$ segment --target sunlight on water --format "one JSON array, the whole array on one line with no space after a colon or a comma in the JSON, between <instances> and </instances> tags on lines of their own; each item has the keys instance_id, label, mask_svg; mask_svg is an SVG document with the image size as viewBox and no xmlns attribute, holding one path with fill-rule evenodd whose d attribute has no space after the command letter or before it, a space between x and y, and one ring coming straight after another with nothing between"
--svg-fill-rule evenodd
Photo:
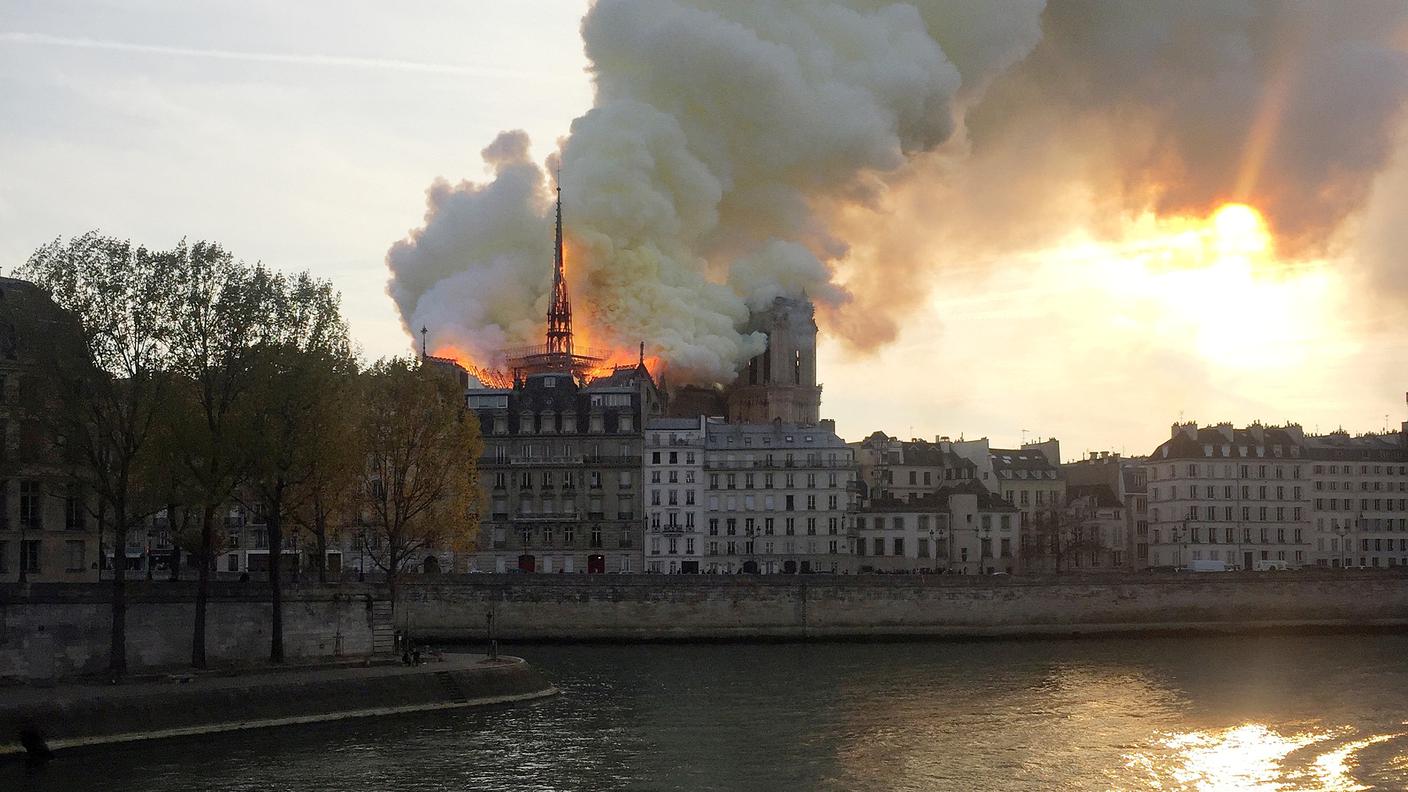
<instances>
[{"instance_id":1,"label":"sunlight on water","mask_svg":"<svg viewBox=\"0 0 1408 792\"><path fill-rule=\"evenodd\" d=\"M1147 775L1150 789L1195 790L1199 792L1288 792L1292 790L1311 792L1354 792L1373 788L1354 779L1357 754L1365 748L1400 738L1405 734L1383 734L1341 743L1342 732L1310 731L1281 734L1261 724L1248 724L1220 731L1200 731L1175 734L1159 742L1168 753L1161 758L1153 753L1137 753L1127 756L1126 767ZM1397 770L1408 765L1408 756L1400 755L1389 762ZM1311 754L1305 759L1297 759L1298 751Z\"/></svg>"}]
</instances>

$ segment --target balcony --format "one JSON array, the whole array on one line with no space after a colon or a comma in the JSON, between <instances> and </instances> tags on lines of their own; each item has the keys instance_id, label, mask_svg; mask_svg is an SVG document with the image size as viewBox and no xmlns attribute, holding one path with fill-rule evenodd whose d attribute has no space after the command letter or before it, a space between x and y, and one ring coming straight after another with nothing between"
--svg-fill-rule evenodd
<instances>
[{"instance_id":1,"label":"balcony","mask_svg":"<svg viewBox=\"0 0 1408 792\"><path fill-rule=\"evenodd\" d=\"M617 466L624 465L634 467L642 465L642 457L635 455L597 455L586 455L583 459L587 464L606 465L613 465Z\"/></svg>"},{"instance_id":2,"label":"balcony","mask_svg":"<svg viewBox=\"0 0 1408 792\"><path fill-rule=\"evenodd\" d=\"M565 511L561 512L521 512L514 516L514 522L548 522L581 521L581 513L576 511Z\"/></svg>"},{"instance_id":3,"label":"balcony","mask_svg":"<svg viewBox=\"0 0 1408 792\"><path fill-rule=\"evenodd\" d=\"M584 456L576 456L516 457L511 459L509 464L513 466L533 466L537 467L548 466L566 466L579 465L583 464Z\"/></svg>"}]
</instances>

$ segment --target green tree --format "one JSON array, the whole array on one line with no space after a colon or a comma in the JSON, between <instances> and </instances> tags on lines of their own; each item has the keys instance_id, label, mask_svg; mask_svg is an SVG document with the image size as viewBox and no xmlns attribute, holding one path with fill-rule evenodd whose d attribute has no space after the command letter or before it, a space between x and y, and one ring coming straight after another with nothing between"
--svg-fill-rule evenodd
<instances>
[{"instance_id":1,"label":"green tree","mask_svg":"<svg viewBox=\"0 0 1408 792\"><path fill-rule=\"evenodd\" d=\"M345 322L340 313L340 297L330 284L303 273L292 278L276 275L270 276L267 289L268 323L253 360L253 380L244 414L249 418L243 433L252 466L247 488L264 508L270 547L271 635L270 662L283 662L282 557L285 519L309 497L321 468L318 455L335 451L327 448L320 434L332 420L328 411L346 409L345 395L337 390L355 368Z\"/></svg>"},{"instance_id":2,"label":"green tree","mask_svg":"<svg viewBox=\"0 0 1408 792\"><path fill-rule=\"evenodd\" d=\"M168 286L174 293L173 367L185 380L179 434L184 476L199 508L199 541L195 559L199 572L192 645L192 666L206 668L206 618L211 574L219 529L215 515L232 501L236 489L250 473L249 445L241 435L241 428L249 426L244 411L254 382L256 347L269 329L273 276L261 267L250 267L237 260L216 243L198 242L180 248L175 277Z\"/></svg>"},{"instance_id":3,"label":"green tree","mask_svg":"<svg viewBox=\"0 0 1408 792\"><path fill-rule=\"evenodd\" d=\"M443 547L466 548L477 530L477 461L482 449L477 416L466 408L463 391L457 382L412 359L396 358L377 361L364 376L362 432L367 458L362 482L363 509L368 529L379 537L379 549L371 555L374 564L385 573L395 603L398 580L409 559L420 551Z\"/></svg>"},{"instance_id":4,"label":"green tree","mask_svg":"<svg viewBox=\"0 0 1408 792\"><path fill-rule=\"evenodd\" d=\"M99 500L99 534L107 524L113 528L112 624L108 671L117 676L127 672L126 643L125 553L128 531L162 506L166 476L156 446L157 434L169 403L172 326L170 289L179 252L158 252L92 232L65 242L59 239L36 250L18 274L38 284L66 316L44 320L48 312L35 301L31 331L44 340L48 353L37 357L33 373L45 404L40 414L71 476Z\"/></svg>"}]
</instances>

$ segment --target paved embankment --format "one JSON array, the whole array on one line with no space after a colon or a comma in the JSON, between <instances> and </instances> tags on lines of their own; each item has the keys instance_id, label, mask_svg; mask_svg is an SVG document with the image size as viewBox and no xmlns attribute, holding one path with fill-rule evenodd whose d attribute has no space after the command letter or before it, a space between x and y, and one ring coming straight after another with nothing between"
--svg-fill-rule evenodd
<instances>
[{"instance_id":1,"label":"paved embankment","mask_svg":"<svg viewBox=\"0 0 1408 792\"><path fill-rule=\"evenodd\" d=\"M492 613L498 638L514 640L632 640L811 639L922 636L982 637L987 636L1168 633L1177 631L1230 632L1299 629L1408 629L1408 570L1334 572L1202 573L1040 577L985 577L886 575L663 576L653 575L470 575L423 578L402 585L397 614L399 625L424 640L479 640L486 636L486 614Z\"/></svg>"},{"instance_id":2,"label":"paved embankment","mask_svg":"<svg viewBox=\"0 0 1408 792\"><path fill-rule=\"evenodd\" d=\"M23 752L22 740L33 746L35 737L51 750L157 738L520 701L552 695L557 690L522 659L505 657L492 662L482 655L452 654L420 666L388 665L253 671L235 675L176 678L113 685L95 684L0 688L0 754Z\"/></svg>"},{"instance_id":3,"label":"paved embankment","mask_svg":"<svg viewBox=\"0 0 1408 792\"><path fill-rule=\"evenodd\" d=\"M51 680L102 672L108 665L111 628L111 583L82 583L0 584L0 680ZM284 588L284 648L289 660L320 660L371 656L392 651L391 605L385 586L351 583L331 585L306 584ZM127 662L133 670L184 666L189 662L195 613L196 585L190 582L134 581L127 584ZM213 583L207 612L206 649L210 663L258 663L269 654L271 614L270 593L267 583Z\"/></svg>"}]
</instances>

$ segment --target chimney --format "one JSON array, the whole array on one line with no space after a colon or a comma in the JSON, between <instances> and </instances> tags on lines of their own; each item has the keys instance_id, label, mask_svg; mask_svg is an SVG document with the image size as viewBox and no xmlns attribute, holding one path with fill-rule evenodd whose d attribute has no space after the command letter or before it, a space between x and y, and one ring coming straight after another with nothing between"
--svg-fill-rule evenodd
<instances>
[{"instance_id":1,"label":"chimney","mask_svg":"<svg viewBox=\"0 0 1408 792\"><path fill-rule=\"evenodd\" d=\"M1215 427L1227 443L1233 442L1234 438L1234 426L1229 422L1220 422Z\"/></svg>"},{"instance_id":2,"label":"chimney","mask_svg":"<svg viewBox=\"0 0 1408 792\"><path fill-rule=\"evenodd\" d=\"M1256 422L1247 427L1254 441L1255 445L1260 446L1264 445L1265 439L1265 434L1263 425L1258 422Z\"/></svg>"},{"instance_id":3,"label":"chimney","mask_svg":"<svg viewBox=\"0 0 1408 792\"><path fill-rule=\"evenodd\" d=\"M1173 423L1170 437L1175 438L1182 434L1193 440L1197 441L1198 429L1198 424L1195 422L1188 422L1184 423Z\"/></svg>"},{"instance_id":4,"label":"chimney","mask_svg":"<svg viewBox=\"0 0 1408 792\"><path fill-rule=\"evenodd\" d=\"M1089 461L1096 461L1098 458L1098 452L1092 451L1089 454Z\"/></svg>"}]
</instances>

